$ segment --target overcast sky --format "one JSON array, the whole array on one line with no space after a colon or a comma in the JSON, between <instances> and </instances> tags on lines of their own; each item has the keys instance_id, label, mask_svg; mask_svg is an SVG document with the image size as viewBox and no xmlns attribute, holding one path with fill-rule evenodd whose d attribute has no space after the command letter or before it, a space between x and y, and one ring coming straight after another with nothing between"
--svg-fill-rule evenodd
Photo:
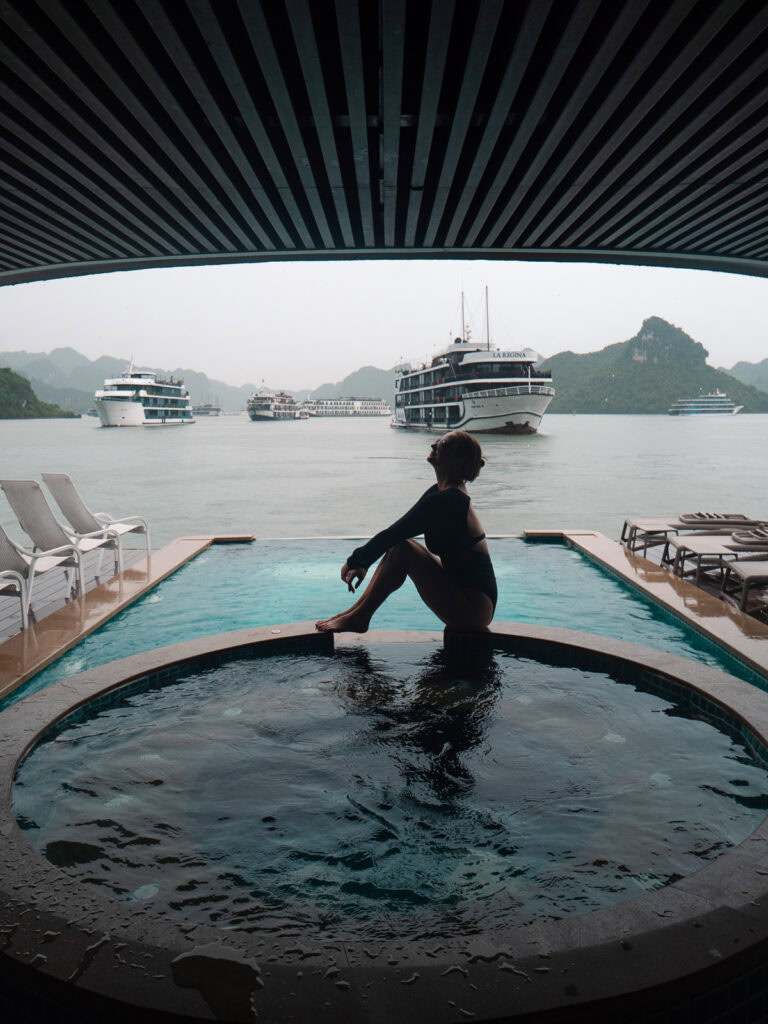
<instances>
[{"instance_id":1,"label":"overcast sky","mask_svg":"<svg viewBox=\"0 0 768 1024\"><path fill-rule=\"evenodd\" d=\"M531 347L546 356L565 350L586 353L635 336L645 318L655 314L682 328L710 352L710 365L730 367L739 360L758 362L768 356L768 280L719 273L589 264L447 261L293 262L125 272L0 288L0 350L46 351L68 345L92 359L102 355L134 357L137 365L193 369L235 385L265 381L271 386L297 389L340 380L363 364L389 368L400 360L423 357L448 342L460 329L460 294L465 291L467 316L476 337L485 337L484 288L489 287L491 338L498 346Z\"/></svg>"}]
</instances>

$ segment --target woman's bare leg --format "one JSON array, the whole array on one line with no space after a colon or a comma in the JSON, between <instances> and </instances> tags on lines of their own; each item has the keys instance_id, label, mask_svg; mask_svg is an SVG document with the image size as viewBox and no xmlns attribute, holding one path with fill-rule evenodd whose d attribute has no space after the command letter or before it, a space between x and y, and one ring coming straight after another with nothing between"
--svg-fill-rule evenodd
<instances>
[{"instance_id":1,"label":"woman's bare leg","mask_svg":"<svg viewBox=\"0 0 768 1024\"><path fill-rule=\"evenodd\" d=\"M320 631L342 632L366 632L375 611L410 576L424 602L446 625L459 629L483 629L492 620L493 608L490 599L480 592L467 590L457 585L434 556L418 543L409 539L390 549L381 561L363 595L347 610L326 620L319 621L316 626Z\"/></svg>"},{"instance_id":2,"label":"woman's bare leg","mask_svg":"<svg viewBox=\"0 0 768 1024\"><path fill-rule=\"evenodd\" d=\"M403 563L403 558L395 553L402 545L397 545L384 555L365 589L356 602L346 610L326 620L321 620L316 623L316 628L321 631L342 632L363 632L367 631L373 613L390 595L401 586L407 577L407 571Z\"/></svg>"}]
</instances>

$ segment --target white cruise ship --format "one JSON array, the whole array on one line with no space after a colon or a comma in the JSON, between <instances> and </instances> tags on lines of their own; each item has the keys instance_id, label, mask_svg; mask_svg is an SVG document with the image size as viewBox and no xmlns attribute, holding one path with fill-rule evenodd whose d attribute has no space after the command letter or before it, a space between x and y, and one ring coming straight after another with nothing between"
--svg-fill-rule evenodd
<instances>
[{"instance_id":1,"label":"white cruise ship","mask_svg":"<svg viewBox=\"0 0 768 1024\"><path fill-rule=\"evenodd\" d=\"M298 405L292 396L284 392L274 392L264 389L251 395L246 404L248 415L252 421L277 420L293 420L299 418L299 409Z\"/></svg>"},{"instance_id":2,"label":"white cruise ship","mask_svg":"<svg viewBox=\"0 0 768 1024\"><path fill-rule=\"evenodd\" d=\"M694 398L677 399L668 411L668 415L673 416L704 415L736 415L744 406L736 406L728 397L717 389L714 393L702 394Z\"/></svg>"},{"instance_id":3,"label":"white cruise ship","mask_svg":"<svg viewBox=\"0 0 768 1024\"><path fill-rule=\"evenodd\" d=\"M536 432L555 393L550 374L537 371L534 366L539 356L531 349L503 350L456 337L453 343L434 356L430 363L415 367L408 365L398 370L395 386L395 416L391 425L398 428L443 431L461 429L475 433L524 434Z\"/></svg>"},{"instance_id":4,"label":"white cruise ship","mask_svg":"<svg viewBox=\"0 0 768 1024\"><path fill-rule=\"evenodd\" d=\"M391 407L383 399L363 398L352 398L320 399L307 399L300 405L300 411L310 416L325 417L352 416L392 416Z\"/></svg>"},{"instance_id":5,"label":"white cruise ship","mask_svg":"<svg viewBox=\"0 0 768 1024\"><path fill-rule=\"evenodd\" d=\"M94 393L94 404L103 427L183 425L195 423L188 391L182 381L164 380L151 371L135 371L132 363L119 378L106 379L102 388Z\"/></svg>"}]
</instances>

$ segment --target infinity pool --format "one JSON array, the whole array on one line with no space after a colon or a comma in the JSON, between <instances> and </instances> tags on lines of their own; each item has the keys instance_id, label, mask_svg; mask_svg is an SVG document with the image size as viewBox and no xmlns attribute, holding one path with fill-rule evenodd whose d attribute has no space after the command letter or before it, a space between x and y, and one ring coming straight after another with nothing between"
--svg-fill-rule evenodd
<instances>
[{"instance_id":1,"label":"infinity pool","mask_svg":"<svg viewBox=\"0 0 768 1024\"><path fill-rule=\"evenodd\" d=\"M23 762L14 785L14 811L27 837L55 865L125 901L144 903L155 911L234 930L291 929L368 937L464 936L600 908L677 880L744 839L764 817L768 803L768 776L726 724L676 698L645 691L642 683L577 666L554 664L492 649L463 653L439 643L373 643L329 654L273 655L189 671L173 683L157 683L89 710L50 735Z\"/></svg>"},{"instance_id":2,"label":"infinity pool","mask_svg":"<svg viewBox=\"0 0 768 1024\"><path fill-rule=\"evenodd\" d=\"M26 684L0 705L0 709L28 694L71 675L135 653L176 642L230 630L323 618L348 606L351 597L339 578L339 568L356 542L333 540L255 542L248 545L216 546L203 553ZM512 621L564 627L643 644L719 667L753 683L756 674L576 551L559 544L531 544L518 539L491 540L491 551L500 588L495 621ZM442 629L441 623L422 603L410 581L405 584L374 616L372 629Z\"/></svg>"}]
</instances>

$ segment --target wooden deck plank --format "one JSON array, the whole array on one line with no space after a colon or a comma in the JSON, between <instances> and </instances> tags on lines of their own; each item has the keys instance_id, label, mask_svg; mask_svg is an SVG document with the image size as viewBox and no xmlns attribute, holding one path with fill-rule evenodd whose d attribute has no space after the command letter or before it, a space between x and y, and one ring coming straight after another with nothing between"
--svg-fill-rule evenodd
<instances>
[{"instance_id":1,"label":"wooden deck plank","mask_svg":"<svg viewBox=\"0 0 768 1024\"><path fill-rule=\"evenodd\" d=\"M119 575L91 586L83 596L69 600L31 626L0 643L0 698L7 696L19 686L159 583L214 542L214 536L190 538L182 538L151 554L149 559L142 555ZM15 600L17 611L20 603Z\"/></svg>"}]
</instances>

